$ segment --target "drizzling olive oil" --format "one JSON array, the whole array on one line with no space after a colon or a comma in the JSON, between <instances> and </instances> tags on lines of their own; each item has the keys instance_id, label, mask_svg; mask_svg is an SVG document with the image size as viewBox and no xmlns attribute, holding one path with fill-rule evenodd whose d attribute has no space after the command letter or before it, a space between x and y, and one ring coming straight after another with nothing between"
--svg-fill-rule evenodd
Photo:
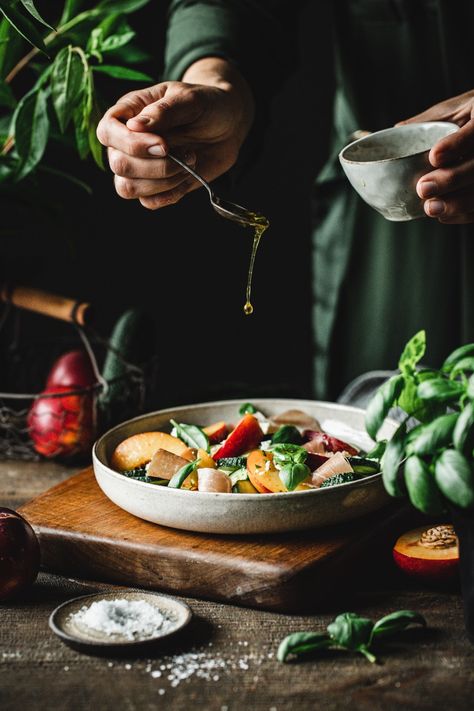
<instances>
[{"instance_id":1,"label":"drizzling olive oil","mask_svg":"<svg viewBox=\"0 0 474 711\"><path fill-rule=\"evenodd\" d=\"M244 307L244 311L245 315L251 315L254 310L251 300L251 293L253 273L256 255L261 239L264 233L269 226L269 222L267 218L256 213L252 213L252 221L251 226L254 230L254 234L251 254L248 272L246 290L246 301Z\"/></svg>"}]
</instances>

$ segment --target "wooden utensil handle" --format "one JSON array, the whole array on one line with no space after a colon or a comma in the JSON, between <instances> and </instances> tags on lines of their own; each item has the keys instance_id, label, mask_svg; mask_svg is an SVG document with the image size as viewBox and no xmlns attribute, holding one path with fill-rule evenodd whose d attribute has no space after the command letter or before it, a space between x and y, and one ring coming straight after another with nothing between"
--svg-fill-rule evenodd
<instances>
[{"instance_id":1,"label":"wooden utensil handle","mask_svg":"<svg viewBox=\"0 0 474 711\"><path fill-rule=\"evenodd\" d=\"M90 320L91 314L90 304L85 302L81 302L44 291L39 289L21 286L10 287L8 286L2 286L0 294L0 301L9 302L18 307L51 317L60 320L78 324L83 326Z\"/></svg>"}]
</instances>

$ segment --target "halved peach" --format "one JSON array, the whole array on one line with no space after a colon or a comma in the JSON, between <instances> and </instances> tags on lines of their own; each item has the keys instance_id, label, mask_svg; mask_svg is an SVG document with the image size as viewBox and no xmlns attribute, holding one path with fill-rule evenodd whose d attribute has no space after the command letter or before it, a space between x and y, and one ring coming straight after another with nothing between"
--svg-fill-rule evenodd
<instances>
[{"instance_id":1,"label":"halved peach","mask_svg":"<svg viewBox=\"0 0 474 711\"><path fill-rule=\"evenodd\" d=\"M287 490L280 478L279 473L273 463L273 456L271 452L260 450L254 450L247 456L247 468L250 480L254 487L262 493L266 493L263 489L272 492L283 492Z\"/></svg>"},{"instance_id":2,"label":"halved peach","mask_svg":"<svg viewBox=\"0 0 474 711\"><path fill-rule=\"evenodd\" d=\"M393 549L393 557L395 562L404 572L421 580L429 582L446 582L458 576L459 560L458 540L451 524L439 525L430 527L426 526L409 531L398 538Z\"/></svg>"},{"instance_id":3,"label":"halved peach","mask_svg":"<svg viewBox=\"0 0 474 711\"><path fill-rule=\"evenodd\" d=\"M111 467L121 471L130 470L143 465L150 461L157 450L162 449L168 451L189 461L194 459L193 451L179 439L167 433L154 431L152 432L146 432L134 435L124 440L118 445L113 453L111 460Z\"/></svg>"}]
</instances>

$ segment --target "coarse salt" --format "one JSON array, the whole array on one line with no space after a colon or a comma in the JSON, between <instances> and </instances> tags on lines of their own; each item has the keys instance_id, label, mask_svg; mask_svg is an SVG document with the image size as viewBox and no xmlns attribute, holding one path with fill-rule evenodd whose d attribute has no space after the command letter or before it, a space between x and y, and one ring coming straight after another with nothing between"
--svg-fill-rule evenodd
<instances>
[{"instance_id":1,"label":"coarse salt","mask_svg":"<svg viewBox=\"0 0 474 711\"><path fill-rule=\"evenodd\" d=\"M152 637L159 631L163 632L174 623L153 605L143 600L118 599L95 601L89 606L84 605L80 610L69 617L70 621L88 628L97 632L101 632L109 636L119 636L128 640L145 639Z\"/></svg>"}]
</instances>

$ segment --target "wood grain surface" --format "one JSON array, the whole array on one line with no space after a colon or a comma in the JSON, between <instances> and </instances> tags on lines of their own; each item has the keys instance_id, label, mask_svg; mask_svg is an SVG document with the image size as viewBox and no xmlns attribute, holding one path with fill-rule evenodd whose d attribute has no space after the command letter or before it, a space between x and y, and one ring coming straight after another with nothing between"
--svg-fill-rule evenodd
<instances>
[{"instance_id":1,"label":"wood grain surface","mask_svg":"<svg viewBox=\"0 0 474 711\"><path fill-rule=\"evenodd\" d=\"M187 532L160 526L142 520L124 511L111 502L98 487L92 469L88 469L63 482L22 507L21 512L33 526L41 542L43 566L49 570L82 577L142 586L176 593L226 601L241 605L283 611L314 608L324 602L336 585L349 583L361 556L366 555L375 537L380 542L403 530L400 521L402 513L399 508L391 508L342 526L280 535L227 536ZM307 589L314 590L311 596L304 595Z\"/></svg>"},{"instance_id":2,"label":"wood grain surface","mask_svg":"<svg viewBox=\"0 0 474 711\"><path fill-rule=\"evenodd\" d=\"M347 711L471 711L474 694L474 649L464 637L461 602L458 592L426 588L400 574L388 554L375 560L368 554L349 587L343 587L312 615L288 615L236 607L228 604L184 598L195 614L186 635L167 648L159 649L151 658L137 659L96 658L82 655L64 645L48 628L48 617L56 606L71 598L113 588L107 585L42 573L34 586L22 599L0 604L0 707L2 711L156 711ZM274 659L281 638L294 631L323 630L337 613L350 609L374 619L396 609L414 609L427 618L429 628L405 633L381 650L379 664L372 665L360 656L334 652L283 666ZM46 463L0 463L0 505L14 507L71 475L66 469ZM176 684L174 674L188 654L197 655L195 670ZM203 675L203 667L223 664L213 675ZM311 588L304 593L307 598L315 592Z\"/></svg>"}]
</instances>

